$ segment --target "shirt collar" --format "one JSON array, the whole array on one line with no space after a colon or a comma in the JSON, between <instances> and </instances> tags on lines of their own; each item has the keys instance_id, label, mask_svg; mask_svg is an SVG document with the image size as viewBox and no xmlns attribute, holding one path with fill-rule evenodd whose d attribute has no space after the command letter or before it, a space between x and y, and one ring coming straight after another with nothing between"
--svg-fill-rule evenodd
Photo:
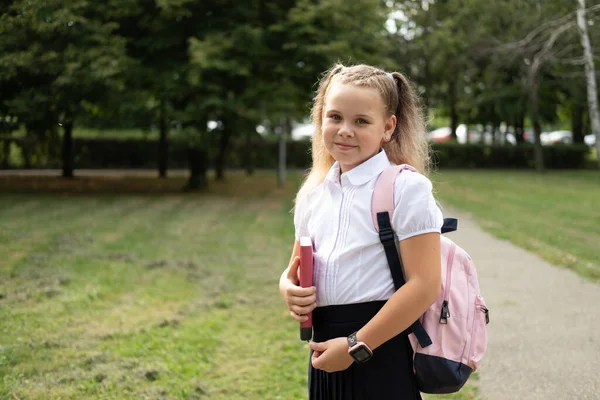
<instances>
[{"instance_id":1,"label":"shirt collar","mask_svg":"<svg viewBox=\"0 0 600 400\"><path fill-rule=\"evenodd\" d=\"M388 167L391 165L386 153L382 148L381 151L358 166L343 174L342 178L346 177L351 184L355 186L359 186L364 184L375 178ZM330 169L325 179L328 181L339 184L340 178L340 164L336 161Z\"/></svg>"}]
</instances>

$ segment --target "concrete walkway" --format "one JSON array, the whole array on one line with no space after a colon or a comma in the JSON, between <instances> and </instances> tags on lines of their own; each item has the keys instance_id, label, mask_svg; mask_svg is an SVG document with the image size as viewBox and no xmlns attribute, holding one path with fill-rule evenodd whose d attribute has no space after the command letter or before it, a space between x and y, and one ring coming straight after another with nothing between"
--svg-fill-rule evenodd
<instances>
[{"instance_id":1,"label":"concrete walkway","mask_svg":"<svg viewBox=\"0 0 600 400\"><path fill-rule=\"evenodd\" d=\"M475 262L480 280L482 294L490 311L489 337L487 353L479 369L480 377L479 385L481 398L486 400L507 399L532 400L568 400L600 399L600 285L591 283L564 269L550 265L539 257L482 231L472 218L446 206L443 213L447 217L456 216L459 220L459 231L447 235L469 253Z\"/></svg>"}]
</instances>

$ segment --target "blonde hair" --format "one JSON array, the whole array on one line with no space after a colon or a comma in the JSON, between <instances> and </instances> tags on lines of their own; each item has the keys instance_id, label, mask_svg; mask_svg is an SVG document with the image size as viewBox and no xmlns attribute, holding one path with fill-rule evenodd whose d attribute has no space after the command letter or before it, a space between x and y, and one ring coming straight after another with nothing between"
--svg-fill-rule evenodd
<instances>
[{"instance_id":1,"label":"blonde hair","mask_svg":"<svg viewBox=\"0 0 600 400\"><path fill-rule=\"evenodd\" d=\"M335 161L324 145L321 128L323 120L323 111L328 90L333 79L340 83L349 84L359 87L374 88L380 93L388 116L396 115L397 121L395 130L391 137L390 141L382 145L390 161L396 164L409 164L426 176L429 171L430 155L430 149L425 137L425 124L419 99L409 80L399 72L388 73L378 68L362 64L347 67L341 64L335 64L322 75L311 112L312 121L315 129L312 138L312 167L297 194L296 202L308 194L323 181Z\"/></svg>"}]
</instances>

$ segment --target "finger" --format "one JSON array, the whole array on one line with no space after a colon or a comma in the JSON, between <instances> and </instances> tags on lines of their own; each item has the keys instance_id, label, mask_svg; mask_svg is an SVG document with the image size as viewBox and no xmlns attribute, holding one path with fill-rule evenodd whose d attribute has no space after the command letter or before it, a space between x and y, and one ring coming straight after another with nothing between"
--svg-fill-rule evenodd
<instances>
[{"instance_id":1,"label":"finger","mask_svg":"<svg viewBox=\"0 0 600 400\"><path fill-rule=\"evenodd\" d=\"M288 285L286 292L288 296L306 297L308 296L315 295L316 293L316 287L313 286L309 287L303 288L297 285Z\"/></svg>"},{"instance_id":2,"label":"finger","mask_svg":"<svg viewBox=\"0 0 600 400\"><path fill-rule=\"evenodd\" d=\"M291 280L293 281L297 281L298 279L298 271L300 263L300 259L297 255L292 261L289 266L287 277Z\"/></svg>"},{"instance_id":3,"label":"finger","mask_svg":"<svg viewBox=\"0 0 600 400\"><path fill-rule=\"evenodd\" d=\"M290 311L290 314L293 319L301 323L302 322L304 322L308 320L308 317L304 315L300 315L294 312L295 311Z\"/></svg>"},{"instance_id":4,"label":"finger","mask_svg":"<svg viewBox=\"0 0 600 400\"><path fill-rule=\"evenodd\" d=\"M314 369L321 369L322 365L322 363L320 360L321 353L317 352L313 352L313 354L311 358L311 363Z\"/></svg>"},{"instance_id":5,"label":"finger","mask_svg":"<svg viewBox=\"0 0 600 400\"><path fill-rule=\"evenodd\" d=\"M309 346L313 351L320 352L324 352L327 350L328 346L328 342L312 342L312 340L309 344Z\"/></svg>"},{"instance_id":6,"label":"finger","mask_svg":"<svg viewBox=\"0 0 600 400\"><path fill-rule=\"evenodd\" d=\"M305 306L298 306L294 304L290 304L292 305L289 305L290 310L294 312L299 315L306 315L313 311L315 307L313 306L315 305Z\"/></svg>"},{"instance_id":7,"label":"finger","mask_svg":"<svg viewBox=\"0 0 600 400\"><path fill-rule=\"evenodd\" d=\"M312 295L303 297L299 296L289 296L288 299L289 303L292 304L300 306L309 306L316 303L316 295Z\"/></svg>"}]
</instances>

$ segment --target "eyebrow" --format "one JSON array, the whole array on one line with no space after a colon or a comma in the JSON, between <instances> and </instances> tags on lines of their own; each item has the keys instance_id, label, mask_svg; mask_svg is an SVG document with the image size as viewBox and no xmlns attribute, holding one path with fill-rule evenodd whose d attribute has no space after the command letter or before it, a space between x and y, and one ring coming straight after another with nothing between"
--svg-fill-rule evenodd
<instances>
[{"instance_id":1,"label":"eyebrow","mask_svg":"<svg viewBox=\"0 0 600 400\"><path fill-rule=\"evenodd\" d=\"M354 117L367 118L373 118L372 116L365 114L358 114ZM325 111L327 112L325 113L335 113L342 114L341 112L335 109L330 109Z\"/></svg>"}]
</instances>

